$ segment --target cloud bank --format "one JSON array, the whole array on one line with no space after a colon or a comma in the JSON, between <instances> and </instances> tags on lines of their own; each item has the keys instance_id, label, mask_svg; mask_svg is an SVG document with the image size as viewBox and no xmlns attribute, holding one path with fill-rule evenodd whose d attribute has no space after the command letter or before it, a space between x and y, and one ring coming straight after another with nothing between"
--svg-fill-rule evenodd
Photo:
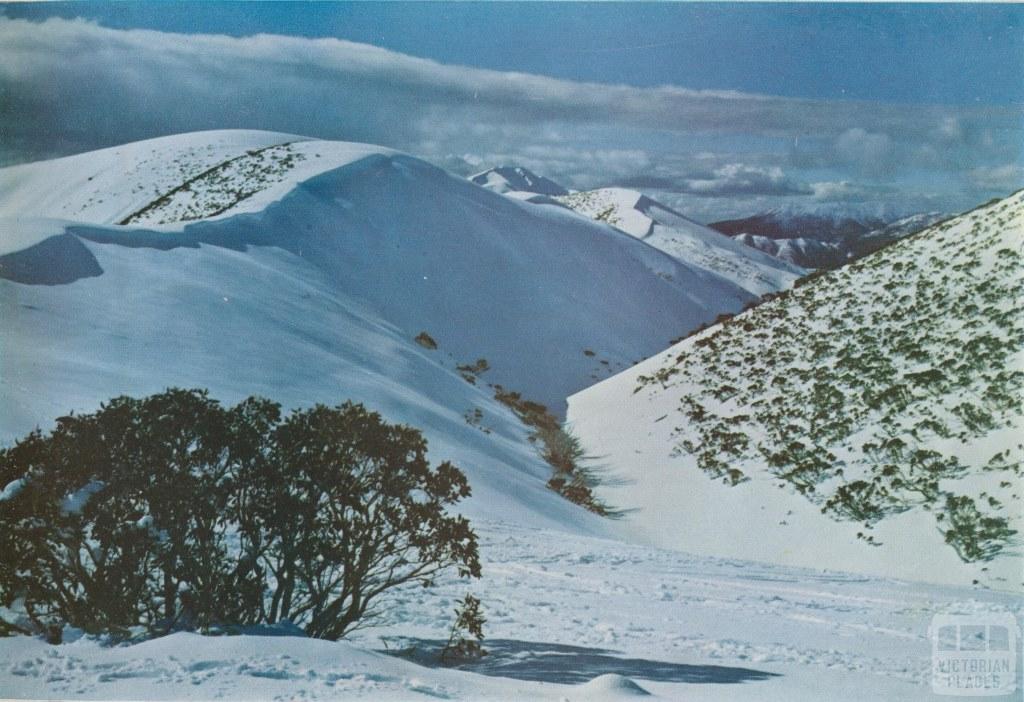
<instances>
[{"instance_id":1,"label":"cloud bank","mask_svg":"<svg viewBox=\"0 0 1024 702\"><path fill-rule=\"evenodd\" d=\"M0 18L0 161L7 163L75 152L171 133L214 128L258 128L315 136L377 143L405 150L462 171L512 160L579 187L647 181L668 191L710 198L757 196L814 197L829 190L821 182L896 181L910 177L955 180L975 189L1006 180L985 175L985 170L1021 164L1021 114L1012 107L949 107L800 99L722 91L695 91L673 86L648 88L567 81L542 76L449 65L343 40L261 35L241 38L111 29L81 20L50 19L40 23ZM719 153L708 161L690 155L710 147ZM857 190L849 183L844 198Z\"/></svg>"}]
</instances>

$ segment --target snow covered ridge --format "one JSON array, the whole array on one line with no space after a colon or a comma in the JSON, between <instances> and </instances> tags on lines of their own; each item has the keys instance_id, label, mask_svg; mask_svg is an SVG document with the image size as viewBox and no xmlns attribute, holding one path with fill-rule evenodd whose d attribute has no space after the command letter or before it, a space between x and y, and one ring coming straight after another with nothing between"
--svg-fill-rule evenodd
<instances>
[{"instance_id":1,"label":"snow covered ridge","mask_svg":"<svg viewBox=\"0 0 1024 702\"><path fill-rule=\"evenodd\" d=\"M850 261L842 244L803 237L784 239L776 239L754 234L742 233L731 236L733 239L777 258L808 269L829 269L836 268Z\"/></svg>"},{"instance_id":2,"label":"snow covered ridge","mask_svg":"<svg viewBox=\"0 0 1024 702\"><path fill-rule=\"evenodd\" d=\"M306 140L292 135L242 131L179 135L0 171L0 299L4 312L4 371L0 378L0 440L9 441L72 410L89 411L116 394L149 395L170 386L206 388L223 403L260 393L291 408L351 399L424 431L434 460L451 460L469 475L474 493L466 512L602 534L605 527L544 486L551 474L517 417L493 396L499 384L562 415L566 396L665 348L672 338L755 301L755 296L721 276L673 258L621 232L557 208L515 202L411 157L368 145ZM474 386L461 377L457 366L486 358L489 370ZM423 331L436 340L439 348L427 350L413 341Z\"/></svg>"},{"instance_id":3,"label":"snow covered ridge","mask_svg":"<svg viewBox=\"0 0 1024 702\"><path fill-rule=\"evenodd\" d=\"M638 484L600 495L622 507L641 506L638 529L662 543L700 550L700 538L721 528L715 544L722 552L790 563L841 567L909 578L970 583L973 579L1001 588L1020 587L1020 516L1024 378L1024 267L1021 262L1021 233L1024 229L1024 193L1017 194L932 227L839 270L827 274L692 338L631 370L570 398L570 418L588 450L619 466ZM727 522L738 509L752 535L730 534ZM676 524L677 533L665 534L665 524Z\"/></svg>"},{"instance_id":4,"label":"snow covered ridge","mask_svg":"<svg viewBox=\"0 0 1024 702\"><path fill-rule=\"evenodd\" d=\"M286 194L300 182L374 154L390 155L396 153L382 147L342 142L327 142L294 135L250 130L215 130L162 137L62 158L0 169L0 218L48 218L92 224L172 225L190 221L259 211Z\"/></svg>"},{"instance_id":5,"label":"snow covered ridge","mask_svg":"<svg viewBox=\"0 0 1024 702\"><path fill-rule=\"evenodd\" d=\"M507 166L498 166L469 177L470 181L493 191L504 194L512 192L529 193L551 196L558 196L567 195L569 191L551 179L538 175L527 169L521 167Z\"/></svg>"},{"instance_id":6,"label":"snow covered ridge","mask_svg":"<svg viewBox=\"0 0 1024 702\"><path fill-rule=\"evenodd\" d=\"M555 199L576 212L619 229L680 260L694 264L724 276L757 296L789 288L806 270L789 262L750 248L692 220L638 191L621 188L603 188L595 190L572 193Z\"/></svg>"},{"instance_id":7,"label":"snow covered ridge","mask_svg":"<svg viewBox=\"0 0 1024 702\"><path fill-rule=\"evenodd\" d=\"M489 379L561 412L565 396L664 347L674 338L727 311L736 311L756 298L724 276L663 254L629 237L557 209L519 204L416 160L379 147L255 132L201 132L137 143L80 156L0 170L0 215L6 218L0 275L21 283L61 284L111 271L99 261L112 245L165 250L213 246L236 250L275 246L325 272L347 294L363 302L412 338L426 330L460 363L485 357L493 368ZM56 228L37 226L43 216Z\"/></svg>"},{"instance_id":8,"label":"snow covered ridge","mask_svg":"<svg viewBox=\"0 0 1024 702\"><path fill-rule=\"evenodd\" d=\"M949 218L950 215L939 212L927 212L911 215L891 222L882 227L852 238L845 243L848 258L859 258L882 248L892 243Z\"/></svg>"},{"instance_id":9,"label":"snow covered ridge","mask_svg":"<svg viewBox=\"0 0 1024 702\"><path fill-rule=\"evenodd\" d=\"M578 192L562 196L559 200L572 209L593 219L604 222L641 239L649 235L654 224L654 219L645 212L654 202L639 192L622 188L603 188L594 190Z\"/></svg>"},{"instance_id":10,"label":"snow covered ridge","mask_svg":"<svg viewBox=\"0 0 1024 702\"><path fill-rule=\"evenodd\" d=\"M215 217L237 206L243 201L275 183L282 182L295 165L306 159L306 154L296 148L295 144L287 143L248 151L244 154L217 164L195 176L118 222L122 225L135 224L164 224Z\"/></svg>"},{"instance_id":11,"label":"snow covered ridge","mask_svg":"<svg viewBox=\"0 0 1024 702\"><path fill-rule=\"evenodd\" d=\"M587 218L605 223L650 245L689 265L694 265L726 278L748 291L758 296L788 288L796 279L805 274L806 270L789 262L742 245L721 234L690 219L638 191L614 187L576 192L569 192L554 182L521 168L497 167L471 177L471 181L513 199L544 205L561 205Z\"/></svg>"}]
</instances>

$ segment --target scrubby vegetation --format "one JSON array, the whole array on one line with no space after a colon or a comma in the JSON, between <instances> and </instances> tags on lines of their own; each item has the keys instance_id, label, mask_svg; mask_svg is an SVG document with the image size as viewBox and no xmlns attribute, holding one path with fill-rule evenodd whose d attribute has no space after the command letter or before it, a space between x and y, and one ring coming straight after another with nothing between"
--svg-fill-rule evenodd
<instances>
[{"instance_id":1,"label":"scrubby vegetation","mask_svg":"<svg viewBox=\"0 0 1024 702\"><path fill-rule=\"evenodd\" d=\"M468 425L478 429L485 434L491 434L492 430L483 424L484 414L480 408L473 408L465 412L463 416L465 421Z\"/></svg>"},{"instance_id":2,"label":"scrubby vegetation","mask_svg":"<svg viewBox=\"0 0 1024 702\"><path fill-rule=\"evenodd\" d=\"M431 468L426 458L426 442L415 428L390 424L360 405L317 406L282 417L278 404L255 396L227 409L201 391L170 390L144 399L117 397L92 414L61 417L50 434L35 431L0 454L0 602L12 616L0 619L0 633L44 633L56 641L64 625L120 638L163 634L174 630L229 631L237 627L292 622L312 637L336 639L372 620L388 590L407 583L431 584L436 575L451 568L467 578L481 575L476 537L467 521L449 509L471 493L464 474L447 462Z\"/></svg>"},{"instance_id":3,"label":"scrubby vegetation","mask_svg":"<svg viewBox=\"0 0 1024 702\"><path fill-rule=\"evenodd\" d=\"M585 191L577 192L554 198L572 209L597 221L604 222L612 226L617 226L621 223L616 203L608 201L608 193L601 190Z\"/></svg>"},{"instance_id":4,"label":"scrubby vegetation","mask_svg":"<svg viewBox=\"0 0 1024 702\"><path fill-rule=\"evenodd\" d=\"M944 222L837 271L814 273L784 294L693 338L671 363L641 381L641 386L683 387L678 452L693 456L699 469L732 485L750 479L750 472L766 466L781 485L793 487L835 518L863 522L862 539L874 542L869 530L882 519L913 509L931 510L944 539L965 562L991 560L1015 537L1008 506L1019 503L1022 446L1018 443L1024 393L1024 263L1021 259L1020 232L1024 230L1024 195L1019 194ZM1004 445L993 457L963 446ZM996 474L981 487L964 478Z\"/></svg>"},{"instance_id":5,"label":"scrubby vegetation","mask_svg":"<svg viewBox=\"0 0 1024 702\"><path fill-rule=\"evenodd\" d=\"M587 457L578 439L562 426L557 417L550 413L544 405L522 398L519 393L505 389L500 385L494 385L495 398L510 408L524 424L532 429L530 440L539 444L542 457L552 468L553 474L548 483L548 487L557 492L568 500L602 516L614 517L622 513L607 505L595 495L593 489L599 481L593 470L587 466Z\"/></svg>"},{"instance_id":6,"label":"scrubby vegetation","mask_svg":"<svg viewBox=\"0 0 1024 702\"><path fill-rule=\"evenodd\" d=\"M482 613L480 600L468 593L464 599L458 602L455 611L455 617L448 641L442 650L440 655L442 663L457 663L472 659L479 658L487 654L486 650L481 646L484 638L483 629L486 620Z\"/></svg>"},{"instance_id":7,"label":"scrubby vegetation","mask_svg":"<svg viewBox=\"0 0 1024 702\"><path fill-rule=\"evenodd\" d=\"M486 372L490 367L486 359L482 358L476 360L473 364L460 364L456 368L462 378L471 384L475 385L479 376Z\"/></svg>"},{"instance_id":8,"label":"scrubby vegetation","mask_svg":"<svg viewBox=\"0 0 1024 702\"><path fill-rule=\"evenodd\" d=\"M121 219L117 224L162 224L208 218L221 214L254 194L283 179L298 161L305 159L305 155L295 151L290 143L286 143L248 151L244 154L217 164L191 177L138 210Z\"/></svg>"},{"instance_id":9,"label":"scrubby vegetation","mask_svg":"<svg viewBox=\"0 0 1024 702\"><path fill-rule=\"evenodd\" d=\"M421 331L414 339L415 342L421 346L429 350L435 350L439 347L436 341L430 334L425 331Z\"/></svg>"}]
</instances>

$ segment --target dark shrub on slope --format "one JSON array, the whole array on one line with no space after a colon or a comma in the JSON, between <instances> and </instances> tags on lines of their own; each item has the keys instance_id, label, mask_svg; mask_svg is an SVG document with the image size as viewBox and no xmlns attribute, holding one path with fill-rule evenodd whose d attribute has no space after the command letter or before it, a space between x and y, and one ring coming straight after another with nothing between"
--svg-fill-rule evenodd
<instances>
[{"instance_id":1,"label":"dark shrub on slope","mask_svg":"<svg viewBox=\"0 0 1024 702\"><path fill-rule=\"evenodd\" d=\"M470 494L464 474L447 462L432 468L426 460L426 442L416 429L387 423L360 405L318 406L282 418L278 404L255 397L225 409L203 391L170 390L144 399L115 398L93 414L60 418L51 434L34 432L0 455L0 605L17 614L0 623L0 632L56 632L64 625L121 636L292 622L314 637L336 639L372 618L382 594L408 581L427 584L443 569L454 568L463 576L480 576L476 538L465 518L449 515L445 509Z\"/></svg>"}]
</instances>

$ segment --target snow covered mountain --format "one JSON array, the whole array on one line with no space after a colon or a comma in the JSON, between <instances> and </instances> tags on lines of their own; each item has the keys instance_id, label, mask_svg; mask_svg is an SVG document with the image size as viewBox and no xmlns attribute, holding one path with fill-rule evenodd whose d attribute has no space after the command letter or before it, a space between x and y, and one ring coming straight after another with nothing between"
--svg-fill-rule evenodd
<instances>
[{"instance_id":1,"label":"snow covered mountain","mask_svg":"<svg viewBox=\"0 0 1024 702\"><path fill-rule=\"evenodd\" d=\"M703 234L680 216L639 198L622 206L651 220L643 239L559 207L516 202L389 149L261 132L221 131L174 136L0 171L0 441L9 441L72 410L91 410L113 394L152 394L168 385L208 387L224 403L258 392L289 408L350 398L425 431L433 460L450 459L468 474L474 496L461 505L480 536L483 578L471 586L485 604L488 657L455 669L438 668L436 652L451 629L451 607L467 592L464 580L445 575L434 588L410 587L395 594L384 620L341 643L268 635L211 637L180 633L135 645L111 647L70 630L59 647L25 636L0 639L0 696L73 699L438 699L495 700L628 699L647 691L666 699L819 700L824 689L834 699L931 699L928 623L933 612L969 598L981 606L1023 611L1016 594L906 584L821 569L823 565L858 566L821 550L832 534L823 528L805 543L812 570L735 560L732 539L756 559L774 558L772 531L757 516L734 518L749 503L729 501L736 492L695 474L687 484L659 467L672 437L655 444L645 434L675 425L644 409L664 400L666 417L678 398L624 385L618 408L600 407L601 421L578 422L590 445L603 427L614 449L604 461L617 473L639 462L669 479L655 486L644 473L637 488L657 492L638 516L694 529L694 537L673 543L717 555L696 556L603 537L635 537L634 524L601 520L546 489L550 473L514 412L494 398L493 382L556 405L568 394L657 350L670 338L754 301L749 267L732 274L647 245L659 233L690 232L682 245L699 252ZM643 456L622 436L639 402L635 433ZM619 385L622 375L596 387L594 398ZM610 484L616 500L638 495Z\"/></svg>"},{"instance_id":2,"label":"snow covered mountain","mask_svg":"<svg viewBox=\"0 0 1024 702\"><path fill-rule=\"evenodd\" d=\"M774 210L767 213L741 219L711 223L711 227L747 245L786 261L805 268L832 269L868 254L920 230L948 216L937 212L915 214L888 222L876 215L858 216L837 213L827 214Z\"/></svg>"},{"instance_id":3,"label":"snow covered mountain","mask_svg":"<svg viewBox=\"0 0 1024 702\"><path fill-rule=\"evenodd\" d=\"M1007 590L1021 586L1020 497L1024 426L1024 319L1019 302L1024 291L1020 233L1024 230L1023 192L929 228L694 336L641 365L571 397L569 419L587 449L617 470L622 483L601 488L602 495L622 507L639 509L630 522L640 537L685 550L798 565L840 568L903 578L961 583L978 581Z\"/></svg>"},{"instance_id":4,"label":"snow covered mountain","mask_svg":"<svg viewBox=\"0 0 1024 702\"><path fill-rule=\"evenodd\" d=\"M226 403L256 392L280 401L287 407L352 399L425 431L435 456L452 459L469 473L480 512L533 523L604 529L544 487L550 471L526 440L524 427L487 385L499 384L560 412L568 394L664 348L672 337L750 303L754 296L722 277L680 262L633 238L556 208L541 208L497 195L416 159L376 147L257 132L231 131L179 135L0 171L0 294L5 328L0 435L7 441L72 410L89 410L116 393L145 394L170 386L205 387ZM475 386L464 379L456 366L484 358L490 368ZM414 340L424 332L438 348L426 348Z\"/></svg>"},{"instance_id":5,"label":"snow covered mountain","mask_svg":"<svg viewBox=\"0 0 1024 702\"><path fill-rule=\"evenodd\" d=\"M850 236L865 233L884 226L893 218L883 216L879 213L858 213L845 210L808 210L793 208L777 208L768 211L743 218L712 222L710 227L727 235L750 233L773 239L790 239L804 237L826 242L838 242Z\"/></svg>"},{"instance_id":6,"label":"snow covered mountain","mask_svg":"<svg viewBox=\"0 0 1024 702\"><path fill-rule=\"evenodd\" d=\"M575 193L557 198L559 202L590 218L607 223L684 262L696 265L724 276L757 296L789 288L806 270L774 257L750 249L694 221L637 191L620 188L604 188Z\"/></svg>"},{"instance_id":7,"label":"snow covered mountain","mask_svg":"<svg viewBox=\"0 0 1024 702\"><path fill-rule=\"evenodd\" d=\"M748 233L732 235L731 239L794 265L798 265L806 269L829 269L836 268L847 262L845 247L838 242L820 241L816 239L803 237L776 239Z\"/></svg>"},{"instance_id":8,"label":"snow covered mountain","mask_svg":"<svg viewBox=\"0 0 1024 702\"><path fill-rule=\"evenodd\" d=\"M845 241L845 247L848 259L856 259L874 252L892 243L924 229L949 217L948 213L928 212L907 216L891 222L882 227Z\"/></svg>"},{"instance_id":9,"label":"snow covered mountain","mask_svg":"<svg viewBox=\"0 0 1024 702\"><path fill-rule=\"evenodd\" d=\"M470 181L499 193L506 194L511 192L524 193L530 193L549 196L561 196L570 193L567 189L546 177L540 176L522 167L504 166L498 166L469 177Z\"/></svg>"},{"instance_id":10,"label":"snow covered mountain","mask_svg":"<svg viewBox=\"0 0 1024 702\"><path fill-rule=\"evenodd\" d=\"M588 218L605 223L638 239L668 254L687 265L693 265L722 276L757 296L787 288L808 271L769 253L756 253L725 236L688 218L638 191L622 188L605 188L570 193L551 181L523 169L506 167L488 170L469 179L513 199L544 205L564 206Z\"/></svg>"}]
</instances>

